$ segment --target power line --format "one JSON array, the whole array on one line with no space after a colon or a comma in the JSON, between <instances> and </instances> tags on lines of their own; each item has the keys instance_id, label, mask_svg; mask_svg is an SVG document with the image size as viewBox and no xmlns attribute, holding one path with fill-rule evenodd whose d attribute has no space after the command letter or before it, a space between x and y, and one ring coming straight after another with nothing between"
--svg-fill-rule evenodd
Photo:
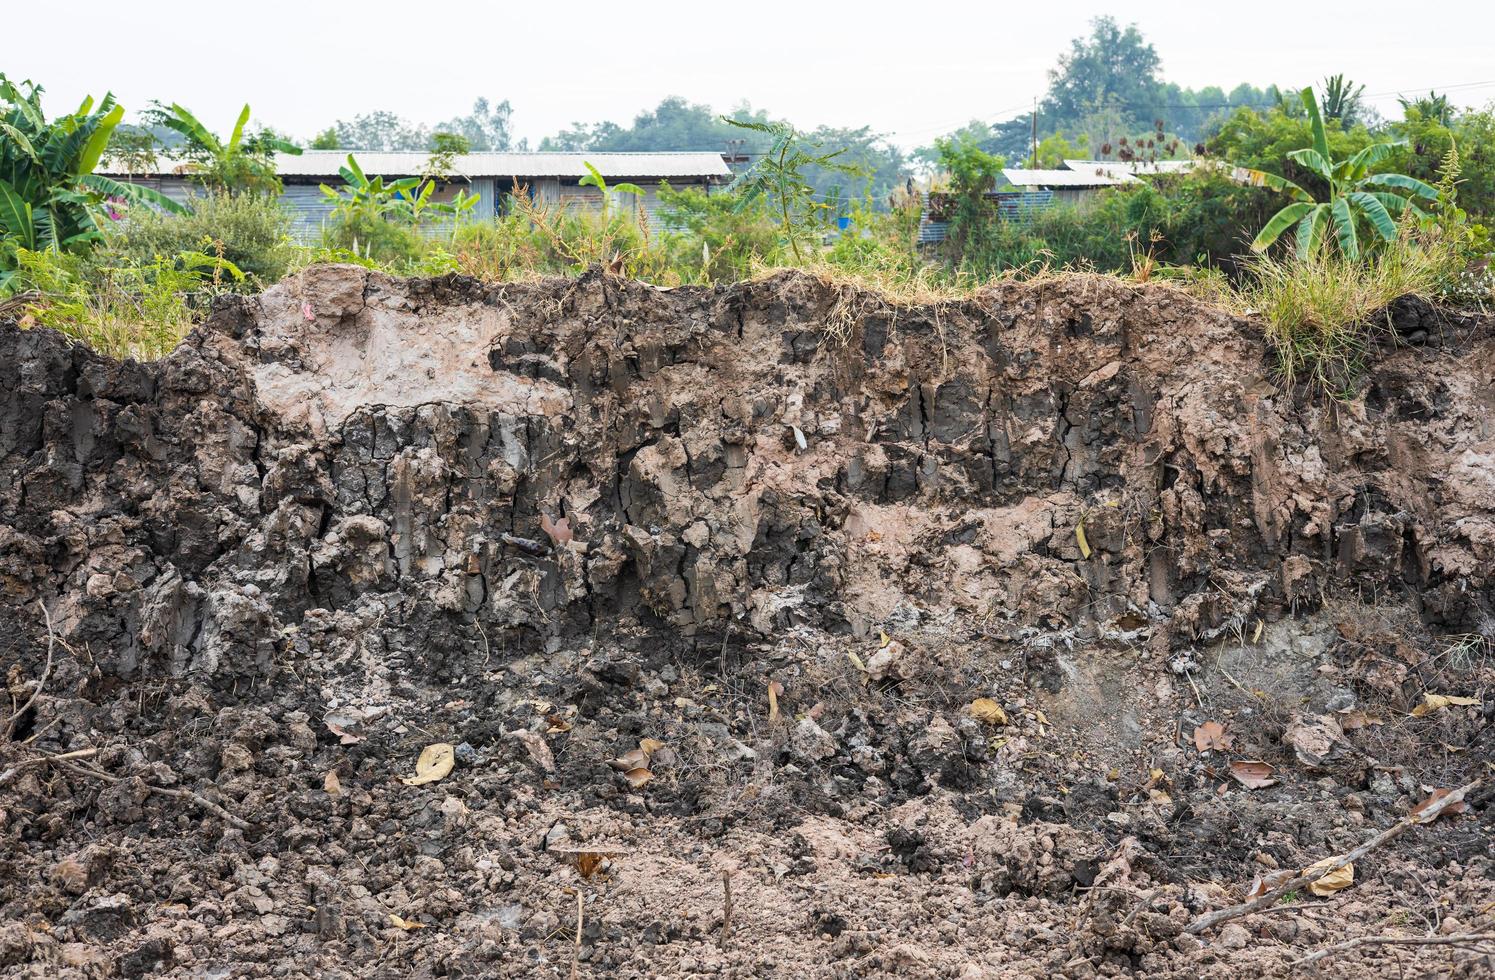
<instances>
[{"instance_id":1,"label":"power line","mask_svg":"<svg viewBox=\"0 0 1495 980\"><path fill-rule=\"evenodd\" d=\"M1257 102L1170 103L1156 103L1121 101L1103 103L1099 108L1113 107L1140 110L1213 110L1245 108L1258 109L1269 109L1279 105L1279 101ZM968 122L994 120L986 125L992 125L1010 120L1001 118L1029 107L1029 103L1024 103L992 113L984 117L973 117L941 125L893 131L883 135L904 137L932 132L949 132ZM1362 98L1378 98L1388 96L1402 96L1414 91L1426 90L1441 93L1495 86L1495 80L1424 86L1413 86L1363 94Z\"/></svg>"}]
</instances>

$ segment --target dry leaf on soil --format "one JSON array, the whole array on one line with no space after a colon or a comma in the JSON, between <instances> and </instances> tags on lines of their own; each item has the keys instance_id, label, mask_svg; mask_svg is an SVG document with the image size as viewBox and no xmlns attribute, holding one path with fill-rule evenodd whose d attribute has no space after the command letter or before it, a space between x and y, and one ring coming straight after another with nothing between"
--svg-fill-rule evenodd
<instances>
[{"instance_id":1,"label":"dry leaf on soil","mask_svg":"<svg viewBox=\"0 0 1495 980\"><path fill-rule=\"evenodd\" d=\"M1424 701L1411 711L1413 717L1423 717L1447 707L1456 706L1479 706L1481 703L1479 699L1430 693L1424 693Z\"/></svg>"},{"instance_id":2,"label":"dry leaf on soil","mask_svg":"<svg viewBox=\"0 0 1495 980\"><path fill-rule=\"evenodd\" d=\"M778 696L783 693L783 685L779 682L775 680L769 682L767 689L769 708L769 712L768 719L769 723L776 722L780 717L778 702Z\"/></svg>"},{"instance_id":3,"label":"dry leaf on soil","mask_svg":"<svg viewBox=\"0 0 1495 980\"><path fill-rule=\"evenodd\" d=\"M573 533L569 525L569 518L563 516L552 522L547 514L541 513L541 528L551 539L555 546L563 548L573 539Z\"/></svg>"},{"instance_id":4,"label":"dry leaf on soil","mask_svg":"<svg viewBox=\"0 0 1495 980\"><path fill-rule=\"evenodd\" d=\"M525 729L516 729L506 733L506 736L520 742L524 747L531 760L544 772L553 772L555 767L552 752L542 736L535 732Z\"/></svg>"},{"instance_id":5,"label":"dry leaf on soil","mask_svg":"<svg viewBox=\"0 0 1495 980\"><path fill-rule=\"evenodd\" d=\"M1230 763L1230 773L1236 780L1249 789L1265 788L1274 785L1278 782L1273 776L1275 768L1266 762L1259 760L1235 760Z\"/></svg>"},{"instance_id":6,"label":"dry leaf on soil","mask_svg":"<svg viewBox=\"0 0 1495 980\"><path fill-rule=\"evenodd\" d=\"M1453 791L1445 788L1432 788L1430 791L1431 795L1411 810L1410 815L1420 822L1432 822L1424 819L1421 815ZM1436 820L1439 816L1456 814L1464 812L1466 807L1462 799L1449 804L1440 810L1432 819Z\"/></svg>"},{"instance_id":7,"label":"dry leaf on soil","mask_svg":"<svg viewBox=\"0 0 1495 980\"><path fill-rule=\"evenodd\" d=\"M575 857L577 869L583 878L591 878L601 865L604 859L603 855L593 852L578 852Z\"/></svg>"},{"instance_id":8,"label":"dry leaf on soil","mask_svg":"<svg viewBox=\"0 0 1495 980\"><path fill-rule=\"evenodd\" d=\"M1212 750L1219 751L1228 751L1234 744L1234 737L1227 733L1223 724L1215 721L1208 721L1195 728L1193 735L1193 740L1197 750L1203 752Z\"/></svg>"},{"instance_id":9,"label":"dry leaf on soil","mask_svg":"<svg viewBox=\"0 0 1495 980\"><path fill-rule=\"evenodd\" d=\"M653 774L648 768L638 767L629 770L623 774L625 778L633 788L641 788L653 779Z\"/></svg>"},{"instance_id":10,"label":"dry leaf on soil","mask_svg":"<svg viewBox=\"0 0 1495 980\"><path fill-rule=\"evenodd\" d=\"M665 743L657 739L651 738L642 738L639 743L639 749L645 753L651 756L666 748Z\"/></svg>"},{"instance_id":11,"label":"dry leaf on soil","mask_svg":"<svg viewBox=\"0 0 1495 980\"><path fill-rule=\"evenodd\" d=\"M1330 895L1350 886L1354 880L1354 864L1350 863L1327 874L1307 886L1312 894L1322 897ZM1318 862L1303 871L1303 875L1310 875L1329 867L1338 861L1338 857L1331 857Z\"/></svg>"},{"instance_id":12,"label":"dry leaf on soil","mask_svg":"<svg viewBox=\"0 0 1495 980\"><path fill-rule=\"evenodd\" d=\"M971 703L968 710L972 716L979 721L991 725L1008 725L1008 717L1004 710L995 700L988 698L978 698Z\"/></svg>"},{"instance_id":13,"label":"dry leaf on soil","mask_svg":"<svg viewBox=\"0 0 1495 980\"><path fill-rule=\"evenodd\" d=\"M1369 727L1384 725L1384 719L1370 714L1360 709L1353 709L1342 713L1339 722L1342 731L1351 731Z\"/></svg>"},{"instance_id":14,"label":"dry leaf on soil","mask_svg":"<svg viewBox=\"0 0 1495 980\"><path fill-rule=\"evenodd\" d=\"M324 779L324 789L329 795L336 796L341 794L341 788L340 781L335 770L329 770Z\"/></svg>"},{"instance_id":15,"label":"dry leaf on soil","mask_svg":"<svg viewBox=\"0 0 1495 980\"><path fill-rule=\"evenodd\" d=\"M1091 555L1091 549L1086 538L1083 518L1076 524L1075 534L1076 540L1083 559L1088 559Z\"/></svg>"},{"instance_id":16,"label":"dry leaf on soil","mask_svg":"<svg viewBox=\"0 0 1495 980\"><path fill-rule=\"evenodd\" d=\"M1248 900L1256 898L1274 889L1297 876L1292 870L1285 869L1261 874L1255 877L1245 897Z\"/></svg>"},{"instance_id":17,"label":"dry leaf on soil","mask_svg":"<svg viewBox=\"0 0 1495 980\"><path fill-rule=\"evenodd\" d=\"M393 913L389 913L389 918L394 925L402 930L407 931L426 928L426 924L417 921L405 919Z\"/></svg>"},{"instance_id":18,"label":"dry leaf on soil","mask_svg":"<svg viewBox=\"0 0 1495 980\"><path fill-rule=\"evenodd\" d=\"M625 773L631 770L647 766L649 762L649 754L641 748L636 748L611 761L610 765L616 770Z\"/></svg>"},{"instance_id":19,"label":"dry leaf on soil","mask_svg":"<svg viewBox=\"0 0 1495 980\"><path fill-rule=\"evenodd\" d=\"M412 777L404 777L401 781L406 785L413 786L422 785L438 781L448 775L453 769L455 760L454 747L448 743L435 743L426 747L421 753L416 764L416 775Z\"/></svg>"},{"instance_id":20,"label":"dry leaf on soil","mask_svg":"<svg viewBox=\"0 0 1495 980\"><path fill-rule=\"evenodd\" d=\"M557 734L567 732L573 728L572 724L560 715L551 714L546 716L546 720L548 725L547 734Z\"/></svg>"}]
</instances>

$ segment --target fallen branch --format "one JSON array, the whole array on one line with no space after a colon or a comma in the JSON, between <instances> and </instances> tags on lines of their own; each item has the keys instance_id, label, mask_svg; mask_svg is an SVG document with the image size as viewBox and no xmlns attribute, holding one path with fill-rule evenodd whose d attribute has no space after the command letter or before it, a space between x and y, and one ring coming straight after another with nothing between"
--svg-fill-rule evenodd
<instances>
[{"instance_id":1,"label":"fallen branch","mask_svg":"<svg viewBox=\"0 0 1495 980\"><path fill-rule=\"evenodd\" d=\"M12 740L15 725L37 699L44 688L52 670L56 637L49 614L44 602L38 599L38 605L42 611L47 633L47 650L45 666L35 688L25 703L20 706L7 720L2 741L8 742Z\"/></svg>"},{"instance_id":2,"label":"fallen branch","mask_svg":"<svg viewBox=\"0 0 1495 980\"><path fill-rule=\"evenodd\" d=\"M719 941L721 947L725 948L729 939L731 930L731 919L733 908L731 886L731 872L727 870L722 870L722 878L724 893L724 900L723 923Z\"/></svg>"},{"instance_id":3,"label":"fallen branch","mask_svg":"<svg viewBox=\"0 0 1495 980\"><path fill-rule=\"evenodd\" d=\"M1289 966L1298 967L1316 963L1332 955L1359 947L1373 945L1442 945L1463 946L1484 943L1495 943L1495 933L1481 933L1477 934L1460 934L1445 936L1416 937L1365 936L1345 941L1318 951L1309 956L1293 962Z\"/></svg>"},{"instance_id":4,"label":"fallen branch","mask_svg":"<svg viewBox=\"0 0 1495 980\"><path fill-rule=\"evenodd\" d=\"M91 748L55 755L41 755L23 760L0 774L0 787L7 785L18 773L28 766L53 761L64 761L79 758L89 757L97 753L97 748Z\"/></svg>"},{"instance_id":5,"label":"fallen branch","mask_svg":"<svg viewBox=\"0 0 1495 980\"><path fill-rule=\"evenodd\" d=\"M146 783L145 788L152 793L173 797L191 802L213 814L232 826L242 831L248 831L253 828L248 822L232 814L221 806L192 791L182 788L168 788ZM107 773L95 768L85 768L64 760L68 756L43 756L44 760L79 775L97 778L116 783L122 781L122 777ZM89 754L98 750L83 750Z\"/></svg>"},{"instance_id":6,"label":"fallen branch","mask_svg":"<svg viewBox=\"0 0 1495 980\"><path fill-rule=\"evenodd\" d=\"M1398 836L1415 825L1431 823L1447 808L1462 801L1467 793L1479 785L1478 779L1453 791L1418 813L1410 814L1348 853L1321 866L1315 865L1311 871L1300 875L1246 902L1197 917L1185 929L1186 934L1197 934L1224 922L1256 912L1275 903L1282 895L1310 884L1360 859L1373 850Z\"/></svg>"}]
</instances>

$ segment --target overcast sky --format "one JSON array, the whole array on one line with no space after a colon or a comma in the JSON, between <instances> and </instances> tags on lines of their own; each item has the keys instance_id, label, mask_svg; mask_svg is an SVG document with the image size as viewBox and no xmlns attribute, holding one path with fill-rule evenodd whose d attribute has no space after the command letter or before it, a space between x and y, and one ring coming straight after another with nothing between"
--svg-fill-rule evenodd
<instances>
[{"instance_id":1,"label":"overcast sky","mask_svg":"<svg viewBox=\"0 0 1495 980\"><path fill-rule=\"evenodd\" d=\"M994 122L1021 113L1046 86L1045 73L1092 18L1117 6L1089 2L832 4L800 2L605 4L595 2L398 4L377 0L357 4L272 0L165 8L81 0L66 4L5 0L8 43L1 71L46 85L49 111L71 106L85 94L112 90L132 112L154 99L184 103L216 130L227 129L245 100L259 121L304 139L339 118L384 108L426 124L466 112L477 95L512 102L514 135L535 141L575 121L628 120L673 93L726 111L742 99L805 127L870 125L903 146L918 146L974 117ZM1338 71L1364 83L1374 105L1392 115L1398 94L1448 89L1459 105L1495 101L1495 2L1381 3L1149 1L1123 7L1161 55L1164 79L1189 87L1240 84L1301 86ZM1408 11L1435 19L1431 27L1412 27Z\"/></svg>"}]
</instances>

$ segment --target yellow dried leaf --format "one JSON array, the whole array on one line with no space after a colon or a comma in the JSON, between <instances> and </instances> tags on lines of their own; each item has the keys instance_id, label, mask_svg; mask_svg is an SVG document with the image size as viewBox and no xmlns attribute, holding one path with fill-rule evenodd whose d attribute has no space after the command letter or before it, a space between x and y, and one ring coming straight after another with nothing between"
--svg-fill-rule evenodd
<instances>
[{"instance_id":1,"label":"yellow dried leaf","mask_svg":"<svg viewBox=\"0 0 1495 980\"><path fill-rule=\"evenodd\" d=\"M864 673L867 673L867 667L860 657L855 652L849 651L846 654L856 668Z\"/></svg>"},{"instance_id":2,"label":"yellow dried leaf","mask_svg":"<svg viewBox=\"0 0 1495 980\"><path fill-rule=\"evenodd\" d=\"M415 776L402 778L403 784L411 786L423 785L441 780L453 770L455 758L454 747L448 743L435 743L423 749L417 761Z\"/></svg>"},{"instance_id":3,"label":"yellow dried leaf","mask_svg":"<svg viewBox=\"0 0 1495 980\"><path fill-rule=\"evenodd\" d=\"M1091 555L1091 550L1086 537L1084 527L1083 517L1077 524L1075 530L1075 537L1083 559L1088 559Z\"/></svg>"},{"instance_id":4,"label":"yellow dried leaf","mask_svg":"<svg viewBox=\"0 0 1495 980\"><path fill-rule=\"evenodd\" d=\"M879 648L887 647L891 641L890 638L884 630L880 629L879 632L880 639Z\"/></svg>"},{"instance_id":5,"label":"yellow dried leaf","mask_svg":"<svg viewBox=\"0 0 1495 980\"><path fill-rule=\"evenodd\" d=\"M1327 874L1308 885L1310 892L1321 897L1330 895L1350 886L1354 880L1354 864L1350 863ZM1308 875L1321 871L1336 863L1340 859L1331 857L1316 863L1303 871L1303 875Z\"/></svg>"},{"instance_id":6,"label":"yellow dried leaf","mask_svg":"<svg viewBox=\"0 0 1495 980\"><path fill-rule=\"evenodd\" d=\"M664 742L653 738L645 738L640 740L639 745L639 749L645 753L651 755L658 752L666 747Z\"/></svg>"},{"instance_id":7,"label":"yellow dried leaf","mask_svg":"<svg viewBox=\"0 0 1495 980\"><path fill-rule=\"evenodd\" d=\"M649 769L642 767L638 767L629 770L624 773L624 777L633 788L641 788L653 779L653 774Z\"/></svg>"},{"instance_id":8,"label":"yellow dried leaf","mask_svg":"<svg viewBox=\"0 0 1495 980\"><path fill-rule=\"evenodd\" d=\"M340 781L335 770L329 770L324 779L324 790L330 795L336 796L341 794L341 788Z\"/></svg>"},{"instance_id":9,"label":"yellow dried leaf","mask_svg":"<svg viewBox=\"0 0 1495 980\"><path fill-rule=\"evenodd\" d=\"M1251 643L1255 644L1260 641L1264 628L1264 620L1258 619L1252 638Z\"/></svg>"},{"instance_id":10,"label":"yellow dried leaf","mask_svg":"<svg viewBox=\"0 0 1495 980\"><path fill-rule=\"evenodd\" d=\"M968 709L971 715L979 721L991 725L1007 725L1009 720L1003 708L995 700L988 698L978 698L971 703Z\"/></svg>"},{"instance_id":11,"label":"yellow dried leaf","mask_svg":"<svg viewBox=\"0 0 1495 980\"><path fill-rule=\"evenodd\" d=\"M777 681L770 681L767 688L767 692L769 708L768 722L773 723L779 719L780 715L778 703L778 695L783 692L783 687L781 683Z\"/></svg>"},{"instance_id":12,"label":"yellow dried leaf","mask_svg":"<svg viewBox=\"0 0 1495 980\"><path fill-rule=\"evenodd\" d=\"M1419 704L1411 713L1413 717L1423 717L1450 706L1478 706L1482 703L1478 699L1465 697L1425 693L1423 703Z\"/></svg>"},{"instance_id":13,"label":"yellow dried leaf","mask_svg":"<svg viewBox=\"0 0 1495 980\"><path fill-rule=\"evenodd\" d=\"M389 918L393 925L402 930L407 931L426 928L426 924L417 921L405 919L393 913L389 913Z\"/></svg>"}]
</instances>

